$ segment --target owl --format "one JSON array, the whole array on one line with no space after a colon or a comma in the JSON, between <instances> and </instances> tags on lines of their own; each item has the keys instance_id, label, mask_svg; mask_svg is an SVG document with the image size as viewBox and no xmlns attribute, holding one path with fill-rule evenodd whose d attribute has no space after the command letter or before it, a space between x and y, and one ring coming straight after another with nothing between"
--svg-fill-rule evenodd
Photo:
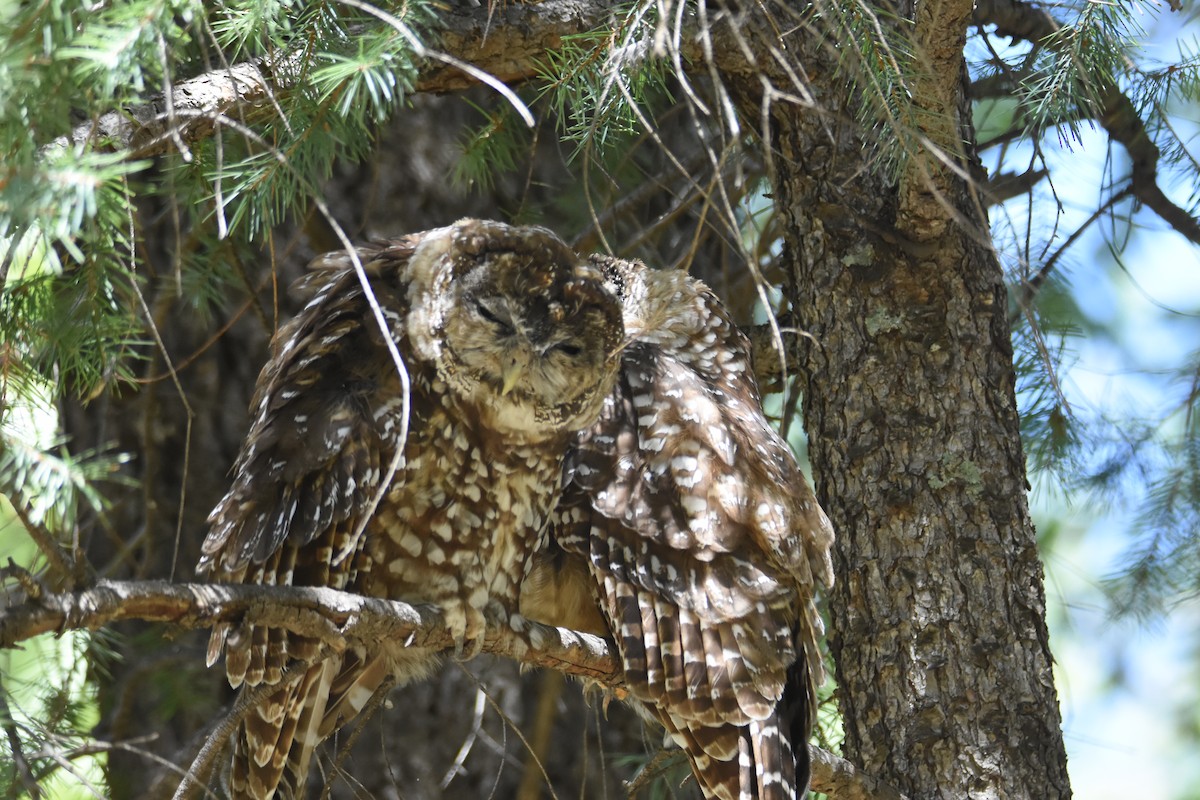
<instances>
[{"instance_id":1,"label":"owl","mask_svg":"<svg viewBox=\"0 0 1200 800\"><path fill-rule=\"evenodd\" d=\"M751 368L749 345L706 285L680 272L651 270L639 263L597 256L591 259L621 301L627 345L622 352L620 374L595 425L582 432L565 462L566 480L551 542L535 561L521 595L525 615L550 624L609 633L616 644L631 698L660 723L687 755L704 796L721 800L790 800L805 795L809 776L807 741L814 721L816 689L825 674L817 642L824 629L815 604L815 590L832 584L832 529L788 447L766 419Z\"/></svg>"},{"instance_id":2,"label":"owl","mask_svg":"<svg viewBox=\"0 0 1200 800\"><path fill-rule=\"evenodd\" d=\"M347 251L318 257L301 289L311 297L301 312L277 332L251 402L251 429L233 469L232 487L212 512L198 571L216 581L337 588L375 597L439 605L462 653L478 651L487 617L515 620L520 587L532 553L544 545L573 438L596 421L616 380L624 326L620 307L596 266L582 261L551 231L468 219L454 225L358 249L364 280ZM436 668L437 653L389 642L328 655L317 642L283 630L242 624L214 627L207 652L210 666L223 652L231 685L278 687L245 716L233 738L229 790L238 799L302 796L313 747L356 714L385 682L417 680Z\"/></svg>"}]
</instances>

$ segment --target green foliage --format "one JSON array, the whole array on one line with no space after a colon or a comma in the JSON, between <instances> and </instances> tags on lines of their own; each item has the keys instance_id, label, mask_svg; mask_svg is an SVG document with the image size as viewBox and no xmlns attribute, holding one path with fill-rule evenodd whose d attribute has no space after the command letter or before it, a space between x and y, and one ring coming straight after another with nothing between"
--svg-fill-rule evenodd
<instances>
[{"instance_id":1,"label":"green foliage","mask_svg":"<svg viewBox=\"0 0 1200 800\"><path fill-rule=\"evenodd\" d=\"M1128 56L1130 43L1143 35L1132 7L1124 4L1088 4L1083 5L1075 19L1062 27L1043 41L1032 73L1022 84L1022 95L1029 112L1029 124L1034 131L1059 126L1060 136L1079 142L1081 121L1093 118L1103 112L1105 91L1113 85L1115 77L1124 71L1122 64Z\"/></svg>"},{"instance_id":2,"label":"green foliage","mask_svg":"<svg viewBox=\"0 0 1200 800\"><path fill-rule=\"evenodd\" d=\"M18 741L44 797L71 800L103 796L103 778L96 755L86 746L92 742L87 732L99 721L94 687L87 677L89 638L86 633L71 632L60 638L44 636L26 643L22 651L0 651L0 722L6 731L6 751L13 746L13 736ZM0 758L0 785L10 788L8 796L20 797L16 765L12 758Z\"/></svg>"},{"instance_id":3,"label":"green foliage","mask_svg":"<svg viewBox=\"0 0 1200 800\"><path fill-rule=\"evenodd\" d=\"M161 91L173 71L168 49L186 51L191 45L191 18L203 8L192 0L173 2L145 2L108 4L89 14L86 24L80 26L71 41L49 54L56 60L63 60L70 64L72 84L86 90L91 109L109 110L111 101L142 94L150 87Z\"/></svg>"},{"instance_id":4,"label":"green foliage","mask_svg":"<svg viewBox=\"0 0 1200 800\"><path fill-rule=\"evenodd\" d=\"M103 796L103 776L90 733L99 719L92 669L103 661L98 655L106 634L71 631L61 635L47 634L22 643L21 649L0 650L0 725L5 731L5 748L0 758L0 786L7 787L6 797L22 797L20 781L12 754L18 745L44 797L71 800ZM14 427L31 424L31 415L7 407L0 430L0 552L21 566L35 570L39 565L38 553L5 497L19 503L30 500L36 504L26 508L35 524L59 525L80 498L89 503L101 503L90 482L101 477L105 467L100 459L64 459L46 449L28 448L29 431L14 431ZM17 589L6 580L0 586L0 592L13 597ZM25 478L12 479L23 469Z\"/></svg>"},{"instance_id":5,"label":"green foliage","mask_svg":"<svg viewBox=\"0 0 1200 800\"><path fill-rule=\"evenodd\" d=\"M1100 495L1137 509L1135 521L1138 535L1127 554L1125 568L1108 580L1108 590L1118 613L1147 617L1163 613L1179 602L1194 601L1200 594L1200 549L1196 546L1200 529L1200 435L1195 416L1180 408L1162 417L1138 420L1135 425L1123 420L1119 431L1111 431L1095 464L1085 475L1088 487Z\"/></svg>"},{"instance_id":6,"label":"green foliage","mask_svg":"<svg viewBox=\"0 0 1200 800\"><path fill-rule=\"evenodd\" d=\"M77 538L77 513L84 509L104 521L104 482L119 477L124 455L71 451L58 434L54 407L69 394L87 401L130 381L154 350L151 312L143 294L161 288L203 316L230 303L231 288L252 296L257 289L241 269L254 239L275 223L306 208L338 160L362 158L369 150L374 128L405 101L415 73L412 36L424 36L433 18L419 2L402 8L403 31L342 3L143 0L100 5L50 0L0 5L0 236L0 490L28 523L62 544ZM92 756L76 755L96 720L95 705L84 672L98 661L86 637L70 637L66 651L33 647L27 657L1 654L8 727L22 743L40 784L66 798L90 783L104 793ZM140 144L105 138L118 114L159 104L165 88L206 72L214 73L256 57L272 80L270 102L245 115L238 106L215 120L215 135L192 141L186 131L168 140L171 153L153 160L138 156ZM144 225L165 210L175 221L178 234L167 270L142 248ZM43 569L23 528L5 514L4 548L32 569ZM55 771L73 773L76 790L61 790L41 779ZM31 671L48 661L67 667L38 684ZM2 757L0 781L19 787L12 759ZM164 697L187 697L180 685L159 687Z\"/></svg>"},{"instance_id":7,"label":"green foliage","mask_svg":"<svg viewBox=\"0 0 1200 800\"><path fill-rule=\"evenodd\" d=\"M97 483L116 476L118 466L127 459L123 455L69 454L60 445L49 447L32 446L23 432L13 430L11 425L0 426L0 493L24 508L30 522L60 531L69 525L81 500L94 511L102 511L106 504Z\"/></svg>"},{"instance_id":8,"label":"green foliage","mask_svg":"<svg viewBox=\"0 0 1200 800\"><path fill-rule=\"evenodd\" d=\"M0 240L18 251L11 255L20 256L20 248L29 248L28 257L36 255L49 260L48 270L61 273L63 267L58 254L59 248L77 262L86 260L80 244L81 234L93 234L113 245L126 241L129 197L125 181L127 176L146 166L145 162L130 160L128 154L82 151L72 148L50 147L39 160L6 165L5 181L0 189Z\"/></svg>"},{"instance_id":9,"label":"green foliage","mask_svg":"<svg viewBox=\"0 0 1200 800\"><path fill-rule=\"evenodd\" d=\"M408 5L403 33L347 6L324 3L224 3L211 10L189 0L139 0L99 8L62 2L10 6L0 22L0 117L0 146L9 154L0 170L0 239L10 280L3 287L0 339L21 356L15 362L85 396L130 375L130 364L144 353L144 322L129 312L138 306L132 241L137 236L139 191L161 186L183 187L193 201L177 205L183 231L209 230L215 217L219 237L247 241L307 204L338 159L361 158L369 149L372 127L402 103L410 88L415 65L407 37L430 21L419 4ZM270 55L277 81L273 110L253 120L226 119L219 138L188 146L175 157L181 167L138 188L129 181L151 164L121 147L108 151L100 138L83 147L53 140L68 133L76 121L154 100L166 84L187 77L183 70L212 62L206 44L214 36L226 64L240 57ZM231 271L207 267L194 248L179 263L178 285L201 286L200 305L214 302ZM288 50L290 42L304 43L300 50Z\"/></svg>"},{"instance_id":10,"label":"green foliage","mask_svg":"<svg viewBox=\"0 0 1200 800\"><path fill-rule=\"evenodd\" d=\"M1059 384L1060 375L1074 356L1074 345L1081 334L1078 324L1079 314L1062 280L1055 276L1041 292L1038 307L1027 311L1034 316L1032 322L1024 319L1013 331L1014 363L1017 376L1017 395L1021 404L1022 439L1031 472L1040 479L1047 479L1053 486L1066 487L1074 484L1081 466L1078 449L1081 443L1080 425Z\"/></svg>"},{"instance_id":11,"label":"green foliage","mask_svg":"<svg viewBox=\"0 0 1200 800\"><path fill-rule=\"evenodd\" d=\"M234 62L244 58L264 55L281 46L291 35L293 28L291 11L296 4L290 0L237 0L233 2L222 2L212 15L211 27L221 51L226 59Z\"/></svg>"},{"instance_id":12,"label":"green foliage","mask_svg":"<svg viewBox=\"0 0 1200 800\"><path fill-rule=\"evenodd\" d=\"M288 67L301 84L288 93L283 115L269 120L255 131L239 129L217 154L217 143L204 143L201 163L208 168L203 177L225 226L250 239L305 207L309 198L319 196L319 184L329 177L334 163L341 159L359 160L368 152L373 124L383 120L402 103L410 88L415 69L412 55L405 48L405 39L390 28L370 30L355 37L354 53L322 52Z\"/></svg>"},{"instance_id":13,"label":"green foliage","mask_svg":"<svg viewBox=\"0 0 1200 800\"><path fill-rule=\"evenodd\" d=\"M638 141L656 133L655 109L669 107L672 101L670 61L650 52L646 44L659 21L653 8L632 4L614 28L563 36L559 49L546 52L536 63L537 77L523 94L528 103L556 126L553 134L559 142L569 146L567 160L587 174L590 166L599 166L615 189L626 182L612 172L627 162ZM513 170L532 148L531 132L508 103L492 108L476 107L484 120L461 140L462 154L451 176L458 185L490 188L498 176ZM643 176L634 174L629 180L640 180Z\"/></svg>"},{"instance_id":14,"label":"green foliage","mask_svg":"<svg viewBox=\"0 0 1200 800\"><path fill-rule=\"evenodd\" d=\"M475 184L484 188L490 188L498 176L514 170L523 152L528 146L528 128L520 123L511 106L505 104L494 110L488 110L474 106L486 119L481 125L469 132L461 144L462 156L456 163L451 177L459 185Z\"/></svg>"},{"instance_id":15,"label":"green foliage","mask_svg":"<svg viewBox=\"0 0 1200 800\"><path fill-rule=\"evenodd\" d=\"M25 122L23 155L30 157L53 139L68 132L73 123L72 116L86 120L150 91L161 91L173 68L167 53L185 51L191 46L192 22L203 6L193 0L170 2L143 1L96 6L88 3L62 2L6 4L7 15L0 22L0 100L3 104L0 143L18 142L22 131L16 126Z\"/></svg>"},{"instance_id":16,"label":"green foliage","mask_svg":"<svg viewBox=\"0 0 1200 800\"><path fill-rule=\"evenodd\" d=\"M832 40L840 43L838 69L846 75L858 100L853 106L858 123L873 134L866 138L876 150L881 167L895 175L915 155L925 149L918 138L926 132L921 110L914 102L914 87L920 77L921 62L910 38L912 24L893 15L883 6L853 0L849 2L821 2L813 7L813 21L816 27L826 30ZM937 145L951 153L957 149L955 142L937 141Z\"/></svg>"},{"instance_id":17,"label":"green foliage","mask_svg":"<svg viewBox=\"0 0 1200 800\"><path fill-rule=\"evenodd\" d=\"M645 41L656 21L648 15L632 14L620 28L564 37L561 49L547 53L539 68L539 78L543 85L542 94L559 124L561 137L576 144L575 157L585 150L600 158L645 132L648 126L647 107L655 100L670 96L667 88L668 62L649 53Z\"/></svg>"},{"instance_id":18,"label":"green foliage","mask_svg":"<svg viewBox=\"0 0 1200 800\"><path fill-rule=\"evenodd\" d=\"M357 38L357 54L347 56L331 53L325 55L326 65L315 68L311 79L318 96L335 101L334 111L342 118L361 128L364 134L368 133L363 123L385 121L397 104L411 89L411 78L415 71L414 65L402 50L398 50L399 41L393 33L386 36Z\"/></svg>"},{"instance_id":19,"label":"green foliage","mask_svg":"<svg viewBox=\"0 0 1200 800\"><path fill-rule=\"evenodd\" d=\"M1191 215L1200 217L1200 183L1191 178L1196 163L1194 154L1188 149L1190 140L1185 127L1171 120L1180 115L1187 115L1200 99L1200 39L1194 39L1189 43L1180 45L1177 60L1172 63L1156 63L1131 71L1126 77L1127 94L1132 100L1138 117L1146 121L1146 126L1155 144L1159 148L1162 165L1179 169L1174 185L1187 191L1188 197L1186 208Z\"/></svg>"},{"instance_id":20,"label":"green foliage","mask_svg":"<svg viewBox=\"0 0 1200 800\"><path fill-rule=\"evenodd\" d=\"M1099 119L1114 110L1105 106L1117 92L1132 101L1133 110L1161 152L1164 164L1191 167L1183 132L1170 122L1171 113L1200 98L1200 58L1196 42L1180 46L1177 59L1165 63L1154 58L1142 44L1147 35L1144 23L1162 10L1152 4L1080 3L1055 12L1059 26L1038 43L1006 45L991 40L986 58L973 67L977 79L1001 80L1010 90L995 102L1005 103L1013 117L1009 129L1037 143L1046 132L1054 132L1059 143L1068 147L1079 146L1083 129L1095 127ZM981 142L995 138L980 131Z\"/></svg>"}]
</instances>

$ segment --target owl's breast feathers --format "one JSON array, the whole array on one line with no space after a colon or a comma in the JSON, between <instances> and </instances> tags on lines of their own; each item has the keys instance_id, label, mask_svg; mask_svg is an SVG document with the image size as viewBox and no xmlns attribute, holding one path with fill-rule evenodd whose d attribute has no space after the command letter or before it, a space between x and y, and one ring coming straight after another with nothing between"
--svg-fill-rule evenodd
<instances>
[{"instance_id":1,"label":"owl's breast feathers","mask_svg":"<svg viewBox=\"0 0 1200 800\"><path fill-rule=\"evenodd\" d=\"M530 552L544 539L545 526L560 486L563 445L554 448L509 441L481 424L478 410L473 419L464 419L458 404L450 398L443 383L426 372L417 393L424 399L421 418L407 444L403 467L368 527L368 546L360 560L360 589L365 593L418 603L466 591L465 599L479 609L489 600L515 604L521 574Z\"/></svg>"}]
</instances>

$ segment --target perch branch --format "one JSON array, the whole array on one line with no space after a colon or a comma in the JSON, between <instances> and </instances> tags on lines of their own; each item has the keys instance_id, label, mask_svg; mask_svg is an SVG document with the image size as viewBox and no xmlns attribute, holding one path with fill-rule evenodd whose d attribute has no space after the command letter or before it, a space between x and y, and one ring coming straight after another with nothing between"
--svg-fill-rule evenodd
<instances>
[{"instance_id":1,"label":"perch branch","mask_svg":"<svg viewBox=\"0 0 1200 800\"><path fill-rule=\"evenodd\" d=\"M124 619L166 623L189 629L209 627L216 622L245 622L284 629L325 642L337 652L356 642L369 645L384 639L435 649L450 649L455 645L438 609L431 606L417 606L351 594L325 588L220 584L179 584L162 581L101 581L91 588L80 592L44 593L0 609L0 648L10 648L38 634L76 629L96 629ZM591 635L530 623L529 632L520 635L504 626L493 626L483 647L484 651L598 681L619 690L621 674L604 641ZM11 576L12 567L0 571Z\"/></svg>"},{"instance_id":2,"label":"perch branch","mask_svg":"<svg viewBox=\"0 0 1200 800\"><path fill-rule=\"evenodd\" d=\"M185 629L206 628L219 621L244 622L281 628L320 640L333 651L343 650L353 642L370 646L383 639L429 648L452 649L454 642L438 609L356 595L325 588L306 587L101 580L89 589L76 592L26 594L14 588L6 605L0 607L0 648L11 648L37 635L83 629L96 629L124 619L166 623ZM504 625L491 625L481 650L598 682L619 696L625 696L620 668L607 641L592 635L530 622L521 634ZM814 790L850 799L905 800L897 790L858 770L842 758L810 745ZM15 586L30 584L29 575L18 567L0 568L0 578L13 580Z\"/></svg>"}]
</instances>

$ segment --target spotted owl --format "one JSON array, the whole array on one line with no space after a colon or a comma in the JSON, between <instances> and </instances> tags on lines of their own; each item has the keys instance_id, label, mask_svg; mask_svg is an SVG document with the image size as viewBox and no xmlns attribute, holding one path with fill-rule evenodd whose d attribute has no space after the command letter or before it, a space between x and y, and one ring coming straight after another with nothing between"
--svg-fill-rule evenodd
<instances>
[{"instance_id":1,"label":"spotted owl","mask_svg":"<svg viewBox=\"0 0 1200 800\"><path fill-rule=\"evenodd\" d=\"M749 344L706 285L680 272L650 270L640 263L596 256L591 259L621 301L627 338L618 378L595 425L582 432L565 465L567 478L550 547L540 552L523 590L522 607L528 617L555 624L609 633L616 643L630 696L663 725L671 738L686 752L704 797L722 800L790 800L805 795L809 776L807 742L814 720L816 691L824 672L817 641L824 629L813 599L816 588L832 584L831 546L834 533L787 445L765 418L751 368Z\"/></svg>"},{"instance_id":2,"label":"spotted owl","mask_svg":"<svg viewBox=\"0 0 1200 800\"><path fill-rule=\"evenodd\" d=\"M560 493L565 458L576 433L595 422L616 379L624 331L621 310L595 265L582 261L549 230L467 219L450 226L362 248L356 251L385 326L381 326L348 252L318 257L301 290L311 297L300 313L277 332L251 402L252 428L233 469L232 487L213 511L198 570L217 581L338 588L392 600L439 604L459 646L469 654L483 642L485 614L514 622L520 584L532 552L544 546L549 518ZM224 652L231 685L279 687L246 715L233 739L229 787L234 798L301 797L314 746L357 713L385 681L423 678L437 665L437 654L392 642L321 656L318 641L263 626L221 625L213 629L208 654L210 666ZM313 662L306 669L283 669L293 660Z\"/></svg>"}]
</instances>

